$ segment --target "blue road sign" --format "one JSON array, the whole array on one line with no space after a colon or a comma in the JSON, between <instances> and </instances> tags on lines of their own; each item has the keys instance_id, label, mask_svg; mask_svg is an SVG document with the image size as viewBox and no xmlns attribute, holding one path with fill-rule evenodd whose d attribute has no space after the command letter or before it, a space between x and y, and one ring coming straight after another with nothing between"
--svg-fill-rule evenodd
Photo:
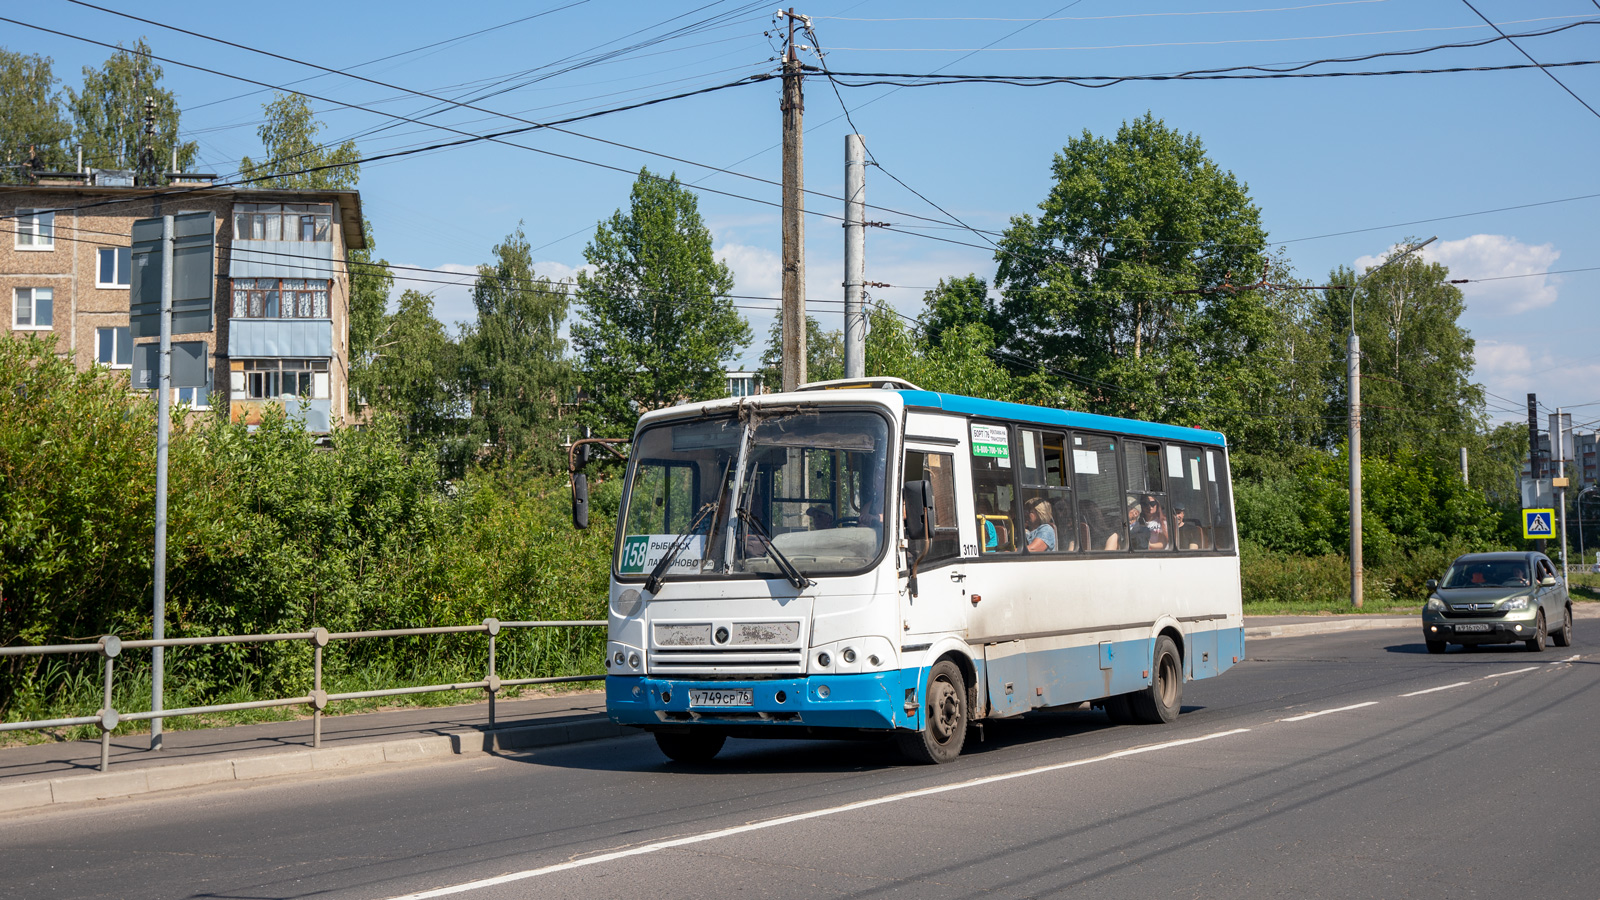
<instances>
[{"instance_id":1,"label":"blue road sign","mask_svg":"<svg viewBox=\"0 0 1600 900\"><path fill-rule=\"evenodd\" d=\"M1555 539L1555 509L1523 509L1523 530L1525 539Z\"/></svg>"}]
</instances>

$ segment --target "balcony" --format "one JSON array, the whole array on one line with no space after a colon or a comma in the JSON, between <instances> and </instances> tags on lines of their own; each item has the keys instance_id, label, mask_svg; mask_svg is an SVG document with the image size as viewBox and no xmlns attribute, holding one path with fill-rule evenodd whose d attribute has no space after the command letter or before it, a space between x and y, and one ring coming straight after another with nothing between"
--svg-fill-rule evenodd
<instances>
[{"instance_id":1,"label":"balcony","mask_svg":"<svg viewBox=\"0 0 1600 900\"><path fill-rule=\"evenodd\" d=\"M235 317L228 321L228 357L237 359L260 358L330 358L334 356L332 321L327 319L260 319Z\"/></svg>"}]
</instances>

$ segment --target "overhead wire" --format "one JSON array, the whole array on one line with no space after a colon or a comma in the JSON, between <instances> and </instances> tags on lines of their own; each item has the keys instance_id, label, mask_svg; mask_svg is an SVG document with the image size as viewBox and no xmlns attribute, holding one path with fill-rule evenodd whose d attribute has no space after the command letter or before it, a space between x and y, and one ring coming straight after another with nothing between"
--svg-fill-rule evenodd
<instances>
[{"instance_id":1,"label":"overhead wire","mask_svg":"<svg viewBox=\"0 0 1600 900\"><path fill-rule=\"evenodd\" d=\"M1538 61L1515 41L1505 34L1501 27L1482 14L1469 0L1461 1L1476 15L1503 37L1519 52L1566 92L1576 100L1596 118L1600 118L1600 111L1598 111L1546 68L1546 66Z\"/></svg>"}]
</instances>

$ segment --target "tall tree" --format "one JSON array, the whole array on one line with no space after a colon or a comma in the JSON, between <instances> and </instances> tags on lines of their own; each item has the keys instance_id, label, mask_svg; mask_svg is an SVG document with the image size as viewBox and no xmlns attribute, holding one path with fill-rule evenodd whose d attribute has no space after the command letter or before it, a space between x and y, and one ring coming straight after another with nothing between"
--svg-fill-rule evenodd
<instances>
[{"instance_id":1,"label":"tall tree","mask_svg":"<svg viewBox=\"0 0 1600 900\"><path fill-rule=\"evenodd\" d=\"M155 183L150 174L168 170L175 149L179 168L188 171L199 151L194 141L179 141L180 113L174 93L159 86L164 71L150 56L150 47L142 37L126 50L121 45L99 70L84 66L82 92L68 88L69 105L74 119L73 137L82 147L86 165L93 167L142 170L148 183ZM148 99L155 127L147 143L144 127Z\"/></svg>"},{"instance_id":2,"label":"tall tree","mask_svg":"<svg viewBox=\"0 0 1600 900\"><path fill-rule=\"evenodd\" d=\"M925 343L932 346L938 345L945 331L967 325L979 325L989 333L991 345L1002 327L997 301L990 297L987 282L971 272L966 277L941 279L936 287L924 294L925 309L922 315L922 337Z\"/></svg>"},{"instance_id":3,"label":"tall tree","mask_svg":"<svg viewBox=\"0 0 1600 900\"><path fill-rule=\"evenodd\" d=\"M1448 463L1455 461L1459 447L1477 445L1484 422L1484 389L1471 381L1475 342L1459 320L1466 307L1460 289L1448 283L1448 268L1413 255L1359 274L1343 266L1329 274L1330 284L1351 285L1349 290L1329 292L1323 311L1331 341L1341 344L1326 371L1326 393L1330 399L1329 420L1345 413L1348 401L1344 340L1349 331L1351 295L1354 291L1355 325L1361 348L1362 436L1364 455L1389 455L1405 449Z\"/></svg>"},{"instance_id":4,"label":"tall tree","mask_svg":"<svg viewBox=\"0 0 1600 900\"><path fill-rule=\"evenodd\" d=\"M1178 133L1147 113L1104 140L1085 131L1053 159L1055 182L1037 217L1015 216L997 252L1004 348L1032 362L1069 372L1086 382L1095 410L1186 423L1210 423L1239 404L1226 387L1235 368L1261 364L1257 350L1272 337L1272 320L1264 311L1260 291L1248 289L1265 272L1265 233L1245 185L1208 158L1198 137Z\"/></svg>"},{"instance_id":5,"label":"tall tree","mask_svg":"<svg viewBox=\"0 0 1600 900\"><path fill-rule=\"evenodd\" d=\"M580 319L571 329L595 423L605 434L629 434L641 412L680 402L715 398L725 393L725 369L751 341L751 329L727 296L735 285L730 268L713 255L711 236L700 217L695 196L673 177L663 178L644 169L632 187L629 208L600 223L584 255L595 271L579 273L577 291Z\"/></svg>"},{"instance_id":6,"label":"tall tree","mask_svg":"<svg viewBox=\"0 0 1600 900\"><path fill-rule=\"evenodd\" d=\"M289 189L354 190L360 178L359 154L354 140L347 140L335 146L319 143L316 138L323 128L303 95L275 93L274 99L262 105L266 116L257 131L266 154L260 162L247 156L240 161L240 171L244 179L259 187Z\"/></svg>"},{"instance_id":7,"label":"tall tree","mask_svg":"<svg viewBox=\"0 0 1600 900\"><path fill-rule=\"evenodd\" d=\"M461 475L470 414L465 401L461 349L433 314L433 298L428 294L408 289L401 294L395 313L383 317L381 327L370 342L370 359L351 377L360 379L359 390L378 414L394 414L403 425L410 443L431 448L448 474Z\"/></svg>"},{"instance_id":8,"label":"tall tree","mask_svg":"<svg viewBox=\"0 0 1600 900\"><path fill-rule=\"evenodd\" d=\"M462 344L475 424L502 459L516 458L538 469L562 469L560 407L570 391L570 365L565 358L566 342L559 336L569 301L569 284L539 278L534 271L529 242L520 226L494 249L494 262L480 266L472 295L478 321L463 335Z\"/></svg>"},{"instance_id":9,"label":"tall tree","mask_svg":"<svg viewBox=\"0 0 1600 900\"><path fill-rule=\"evenodd\" d=\"M48 57L16 53L0 48L0 183L24 182L27 169L51 171L69 167L70 155L67 147L72 128L62 115L63 92L52 72L52 60Z\"/></svg>"}]
</instances>

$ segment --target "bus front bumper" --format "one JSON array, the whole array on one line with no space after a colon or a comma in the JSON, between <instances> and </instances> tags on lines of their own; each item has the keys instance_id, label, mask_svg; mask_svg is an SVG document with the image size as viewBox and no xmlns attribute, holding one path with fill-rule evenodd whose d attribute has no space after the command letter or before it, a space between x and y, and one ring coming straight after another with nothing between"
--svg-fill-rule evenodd
<instances>
[{"instance_id":1,"label":"bus front bumper","mask_svg":"<svg viewBox=\"0 0 1600 900\"><path fill-rule=\"evenodd\" d=\"M687 725L759 725L880 730L921 727L921 669L769 680L695 680L644 676L606 676L607 712L614 723L635 726ZM729 693L749 690L749 705L707 706L703 692ZM911 691L913 708L907 709L907 691Z\"/></svg>"}]
</instances>

